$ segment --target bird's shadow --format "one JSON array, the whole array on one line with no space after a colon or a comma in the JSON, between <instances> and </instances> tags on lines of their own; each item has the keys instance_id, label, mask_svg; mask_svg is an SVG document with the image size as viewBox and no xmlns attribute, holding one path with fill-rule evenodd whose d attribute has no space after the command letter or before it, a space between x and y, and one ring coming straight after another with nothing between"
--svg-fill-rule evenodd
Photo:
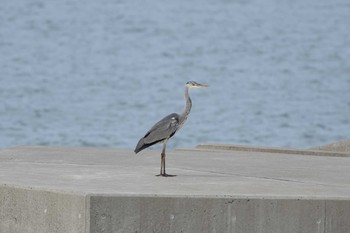
<instances>
[{"instance_id":1,"label":"bird's shadow","mask_svg":"<svg viewBox=\"0 0 350 233\"><path fill-rule=\"evenodd\" d=\"M154 176L161 177L175 177L178 175L163 174L165 175L159 174Z\"/></svg>"}]
</instances>

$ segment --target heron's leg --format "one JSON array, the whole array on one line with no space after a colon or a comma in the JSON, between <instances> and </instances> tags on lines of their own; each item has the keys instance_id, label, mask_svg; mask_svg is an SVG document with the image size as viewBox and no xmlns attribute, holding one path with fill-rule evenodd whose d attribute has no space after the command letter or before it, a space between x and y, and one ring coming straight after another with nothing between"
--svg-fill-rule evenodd
<instances>
[{"instance_id":1,"label":"heron's leg","mask_svg":"<svg viewBox=\"0 0 350 233\"><path fill-rule=\"evenodd\" d=\"M161 160L163 170L161 171L161 175L164 176L166 175L165 168L165 159L166 153L165 155L166 146L166 142L164 142L162 151L161 156L162 159Z\"/></svg>"},{"instance_id":2,"label":"heron's leg","mask_svg":"<svg viewBox=\"0 0 350 233\"><path fill-rule=\"evenodd\" d=\"M163 175L162 174L163 168L163 157L161 154L161 161L160 172L159 176Z\"/></svg>"},{"instance_id":3,"label":"heron's leg","mask_svg":"<svg viewBox=\"0 0 350 233\"><path fill-rule=\"evenodd\" d=\"M161 154L161 163L160 174L156 176L165 176L165 156L166 142L163 144L163 148Z\"/></svg>"},{"instance_id":4,"label":"heron's leg","mask_svg":"<svg viewBox=\"0 0 350 233\"><path fill-rule=\"evenodd\" d=\"M162 153L161 155L161 161L160 174L158 175L155 176L163 176L163 163L164 157Z\"/></svg>"},{"instance_id":5,"label":"heron's leg","mask_svg":"<svg viewBox=\"0 0 350 233\"><path fill-rule=\"evenodd\" d=\"M165 154L166 148L166 140L163 145L163 148L161 154L161 167L160 174L156 176L172 177L177 176L175 175L168 175L166 172L165 166L165 162L166 152Z\"/></svg>"}]
</instances>

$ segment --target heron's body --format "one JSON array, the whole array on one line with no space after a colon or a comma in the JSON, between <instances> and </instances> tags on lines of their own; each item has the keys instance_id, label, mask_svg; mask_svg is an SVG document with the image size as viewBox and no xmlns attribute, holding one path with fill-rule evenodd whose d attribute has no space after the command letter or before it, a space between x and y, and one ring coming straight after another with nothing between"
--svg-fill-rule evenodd
<instances>
[{"instance_id":1,"label":"heron's body","mask_svg":"<svg viewBox=\"0 0 350 233\"><path fill-rule=\"evenodd\" d=\"M140 139L134 151L136 153L153 145L159 143L163 143L163 149L161 155L161 167L160 176L168 176L165 171L165 156L166 144L169 139L181 128L187 119L190 112L192 106L192 102L189 95L189 89L195 87L199 88L200 87L207 87L207 85L199 84L195 82L191 81L186 83L185 89L185 93L186 105L184 112L181 114L174 113L170 114L162 119L153 126L145 135L145 136Z\"/></svg>"}]
</instances>

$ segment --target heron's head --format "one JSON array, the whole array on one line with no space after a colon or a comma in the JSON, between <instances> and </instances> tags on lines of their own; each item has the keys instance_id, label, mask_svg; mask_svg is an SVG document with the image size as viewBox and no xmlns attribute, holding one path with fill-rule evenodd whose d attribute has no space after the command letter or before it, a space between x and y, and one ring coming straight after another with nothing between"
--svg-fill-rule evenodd
<instances>
[{"instance_id":1,"label":"heron's head","mask_svg":"<svg viewBox=\"0 0 350 233\"><path fill-rule=\"evenodd\" d=\"M201 84L194 81L190 81L186 83L186 87L191 88L204 88L209 86L206 84Z\"/></svg>"}]
</instances>

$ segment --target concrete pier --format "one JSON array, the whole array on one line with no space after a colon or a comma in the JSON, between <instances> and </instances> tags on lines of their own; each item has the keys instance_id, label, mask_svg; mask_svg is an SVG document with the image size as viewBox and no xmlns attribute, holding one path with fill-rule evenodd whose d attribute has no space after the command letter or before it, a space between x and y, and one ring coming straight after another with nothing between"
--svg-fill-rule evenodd
<instances>
[{"instance_id":1,"label":"concrete pier","mask_svg":"<svg viewBox=\"0 0 350 233\"><path fill-rule=\"evenodd\" d=\"M350 233L350 153L346 150L341 152L321 150L295 150L276 148L262 148L227 145L201 145L194 149L180 149L167 152L167 173L177 175L173 177L157 177L160 167L160 150L147 150L136 156L131 150L98 148L21 147L0 150L0 232L21 233L61 233L144 232L170 233L174 232L203 233L207 232L250 233L258 232L305 233L313 232L322 233Z\"/></svg>"}]
</instances>

